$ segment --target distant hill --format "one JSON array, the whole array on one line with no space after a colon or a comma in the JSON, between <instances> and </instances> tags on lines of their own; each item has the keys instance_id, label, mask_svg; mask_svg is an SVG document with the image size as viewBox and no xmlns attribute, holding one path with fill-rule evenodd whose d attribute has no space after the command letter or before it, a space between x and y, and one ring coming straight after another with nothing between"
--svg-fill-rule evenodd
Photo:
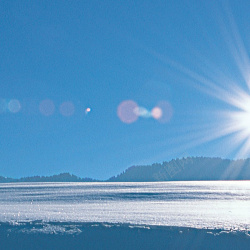
<instances>
[{"instance_id":1,"label":"distant hill","mask_svg":"<svg viewBox=\"0 0 250 250\"><path fill-rule=\"evenodd\" d=\"M16 179L6 177L0 176L0 183L4 183L15 182L18 180Z\"/></svg>"},{"instance_id":2,"label":"distant hill","mask_svg":"<svg viewBox=\"0 0 250 250\"><path fill-rule=\"evenodd\" d=\"M137 182L158 181L180 181L203 180L250 180L250 159L242 160L230 160L218 158L196 157L187 157L187 158L172 160L168 162L159 163L150 165L138 166L133 166L129 168L124 172L116 176L110 178L108 181L119 182L117 181L126 182L133 181Z\"/></svg>"},{"instance_id":3,"label":"distant hill","mask_svg":"<svg viewBox=\"0 0 250 250\"><path fill-rule=\"evenodd\" d=\"M198 157L186 157L188 158L177 159L161 163L155 163L151 165L133 166L116 176L111 177L106 181L117 182L127 182L172 181L183 181L206 180L250 180L250 159L242 160L231 160L218 158ZM50 176L41 176L25 177L18 179L7 178L0 176L0 183L15 182L95 182L99 181L89 178L81 178L68 173L61 173L61 174Z\"/></svg>"},{"instance_id":4,"label":"distant hill","mask_svg":"<svg viewBox=\"0 0 250 250\"><path fill-rule=\"evenodd\" d=\"M0 183L15 182L93 182L98 181L90 178L81 178L71 174L67 173L61 173L61 174L50 176L41 176L25 177L18 179L7 178L0 176Z\"/></svg>"}]
</instances>

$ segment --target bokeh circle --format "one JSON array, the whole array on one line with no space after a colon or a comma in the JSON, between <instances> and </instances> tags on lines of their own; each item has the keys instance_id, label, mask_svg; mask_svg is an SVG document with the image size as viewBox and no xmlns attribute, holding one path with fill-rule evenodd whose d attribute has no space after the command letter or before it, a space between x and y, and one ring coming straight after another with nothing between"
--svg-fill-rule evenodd
<instances>
[{"instance_id":1,"label":"bokeh circle","mask_svg":"<svg viewBox=\"0 0 250 250\"><path fill-rule=\"evenodd\" d=\"M75 111L75 108L73 103L69 101L65 102L63 102L60 106L60 113L64 116L68 117L73 115Z\"/></svg>"},{"instance_id":2,"label":"bokeh circle","mask_svg":"<svg viewBox=\"0 0 250 250\"><path fill-rule=\"evenodd\" d=\"M125 123L129 124L134 122L138 119L138 115L135 111L138 107L137 103L132 100L126 100L122 102L121 102L118 107L117 110L117 114L120 120Z\"/></svg>"},{"instance_id":3,"label":"bokeh circle","mask_svg":"<svg viewBox=\"0 0 250 250\"><path fill-rule=\"evenodd\" d=\"M52 100L46 99L48 100L44 100L40 102L39 109L42 114L46 116L50 116L54 114L55 110L55 106Z\"/></svg>"},{"instance_id":4,"label":"bokeh circle","mask_svg":"<svg viewBox=\"0 0 250 250\"><path fill-rule=\"evenodd\" d=\"M13 100L10 100L8 104L8 108L11 113L18 113L20 111L21 107L21 105L19 101L15 99L11 99Z\"/></svg>"}]
</instances>

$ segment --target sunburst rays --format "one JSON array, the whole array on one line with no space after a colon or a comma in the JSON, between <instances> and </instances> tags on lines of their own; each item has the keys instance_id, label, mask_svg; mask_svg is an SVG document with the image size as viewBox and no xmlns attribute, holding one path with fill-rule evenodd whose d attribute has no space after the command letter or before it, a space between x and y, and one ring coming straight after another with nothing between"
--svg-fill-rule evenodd
<instances>
[{"instance_id":1,"label":"sunburst rays","mask_svg":"<svg viewBox=\"0 0 250 250\"><path fill-rule=\"evenodd\" d=\"M223 10L224 16L220 15L217 19L219 23L218 27L229 53L229 57L233 60L228 63L225 59L225 64L228 64L228 71L233 64L239 73L232 78L232 72L220 70L220 66L215 63L209 63L207 59L203 65L199 65L201 70L194 71L189 67L175 61L155 51L148 48L145 50L169 69L170 68L179 73L181 76L183 84L190 84L192 88L195 88L209 96L220 101L221 106L211 112L204 111L210 118L211 123L200 123L192 127L189 132L185 126L183 135L180 132L172 142L175 146L170 153L166 152L159 154L163 157L164 153L174 155L171 153L183 152L191 148L214 141L225 137L224 144L220 146L224 148L225 156L229 156L235 158L246 158L250 156L250 61L248 53L232 13L229 7L225 5ZM181 126L179 129L182 130Z\"/></svg>"}]
</instances>

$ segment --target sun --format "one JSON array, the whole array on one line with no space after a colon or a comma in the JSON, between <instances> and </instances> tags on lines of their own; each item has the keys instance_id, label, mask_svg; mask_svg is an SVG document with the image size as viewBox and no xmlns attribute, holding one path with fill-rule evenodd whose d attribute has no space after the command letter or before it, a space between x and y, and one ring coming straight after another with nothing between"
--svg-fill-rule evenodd
<instances>
[{"instance_id":1,"label":"sun","mask_svg":"<svg viewBox=\"0 0 250 250\"><path fill-rule=\"evenodd\" d=\"M233 112L231 109L225 110L221 113L221 123L225 130L225 135L232 135L232 147L237 145L241 145L241 146L236 157L240 157L244 158L249 156L250 148L250 96L246 91L238 89L232 95L228 98L227 103L231 104L231 105L234 110Z\"/></svg>"},{"instance_id":2,"label":"sun","mask_svg":"<svg viewBox=\"0 0 250 250\"><path fill-rule=\"evenodd\" d=\"M245 132L246 137L250 137L250 112L246 111L241 111L243 112L236 112L236 113L232 115L232 118L235 122L237 124L238 130L243 132L244 134Z\"/></svg>"},{"instance_id":3,"label":"sun","mask_svg":"<svg viewBox=\"0 0 250 250\"><path fill-rule=\"evenodd\" d=\"M181 125L180 134L172 141L173 145L178 145L169 152L164 151L160 156L168 154L181 154L195 148L199 149L202 144L206 144L210 147L210 151L214 150L214 154L220 154L224 157L235 158L245 158L250 157L250 63L249 50L243 40L230 8L225 8L223 16L219 16L218 30L224 44L228 52L227 59L222 68L216 61L211 61L205 55L200 54L198 50L192 49L196 57L196 62L199 62L199 67L192 67L192 64L182 64L175 60L149 48L147 52L153 56L168 68L174 69L178 74L178 78L188 85L192 88L199 91L215 100L214 105L202 110L202 115L207 118L194 123L190 127ZM208 143L217 141L216 143L208 145ZM194 111L191 115L196 115ZM196 117L199 116L198 111Z\"/></svg>"}]
</instances>

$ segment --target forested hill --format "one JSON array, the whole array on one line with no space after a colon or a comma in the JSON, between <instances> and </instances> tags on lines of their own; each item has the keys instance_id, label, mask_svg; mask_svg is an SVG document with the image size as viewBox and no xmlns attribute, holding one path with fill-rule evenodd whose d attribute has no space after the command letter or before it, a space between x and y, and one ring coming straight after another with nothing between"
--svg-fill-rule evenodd
<instances>
[{"instance_id":1,"label":"forested hill","mask_svg":"<svg viewBox=\"0 0 250 250\"><path fill-rule=\"evenodd\" d=\"M126 182L131 181L139 182L156 181L178 181L201 180L250 180L250 159L232 161L234 160L227 160L219 158L193 157L178 159L169 161L171 162L166 162L149 165L139 166L133 166L129 168L124 172L115 177L111 177L109 181L122 181Z\"/></svg>"},{"instance_id":2,"label":"forested hill","mask_svg":"<svg viewBox=\"0 0 250 250\"><path fill-rule=\"evenodd\" d=\"M181 181L204 180L250 180L250 159L242 160L230 160L218 158L194 157L188 157L186 158L179 159L168 161L170 162L156 163L151 165L135 166L130 167L122 173L107 180L113 182L133 182L166 181ZM15 182L96 182L96 180L89 178L81 178L68 173L57 174L59 175L47 176L40 176L26 177L18 179L8 178L0 176L0 183Z\"/></svg>"},{"instance_id":3,"label":"forested hill","mask_svg":"<svg viewBox=\"0 0 250 250\"><path fill-rule=\"evenodd\" d=\"M61 174L50 176L40 176L24 177L19 179L7 178L0 176L0 183L15 182L92 182L96 181L96 180L89 178L81 178L71 174L67 173L61 173Z\"/></svg>"}]
</instances>

